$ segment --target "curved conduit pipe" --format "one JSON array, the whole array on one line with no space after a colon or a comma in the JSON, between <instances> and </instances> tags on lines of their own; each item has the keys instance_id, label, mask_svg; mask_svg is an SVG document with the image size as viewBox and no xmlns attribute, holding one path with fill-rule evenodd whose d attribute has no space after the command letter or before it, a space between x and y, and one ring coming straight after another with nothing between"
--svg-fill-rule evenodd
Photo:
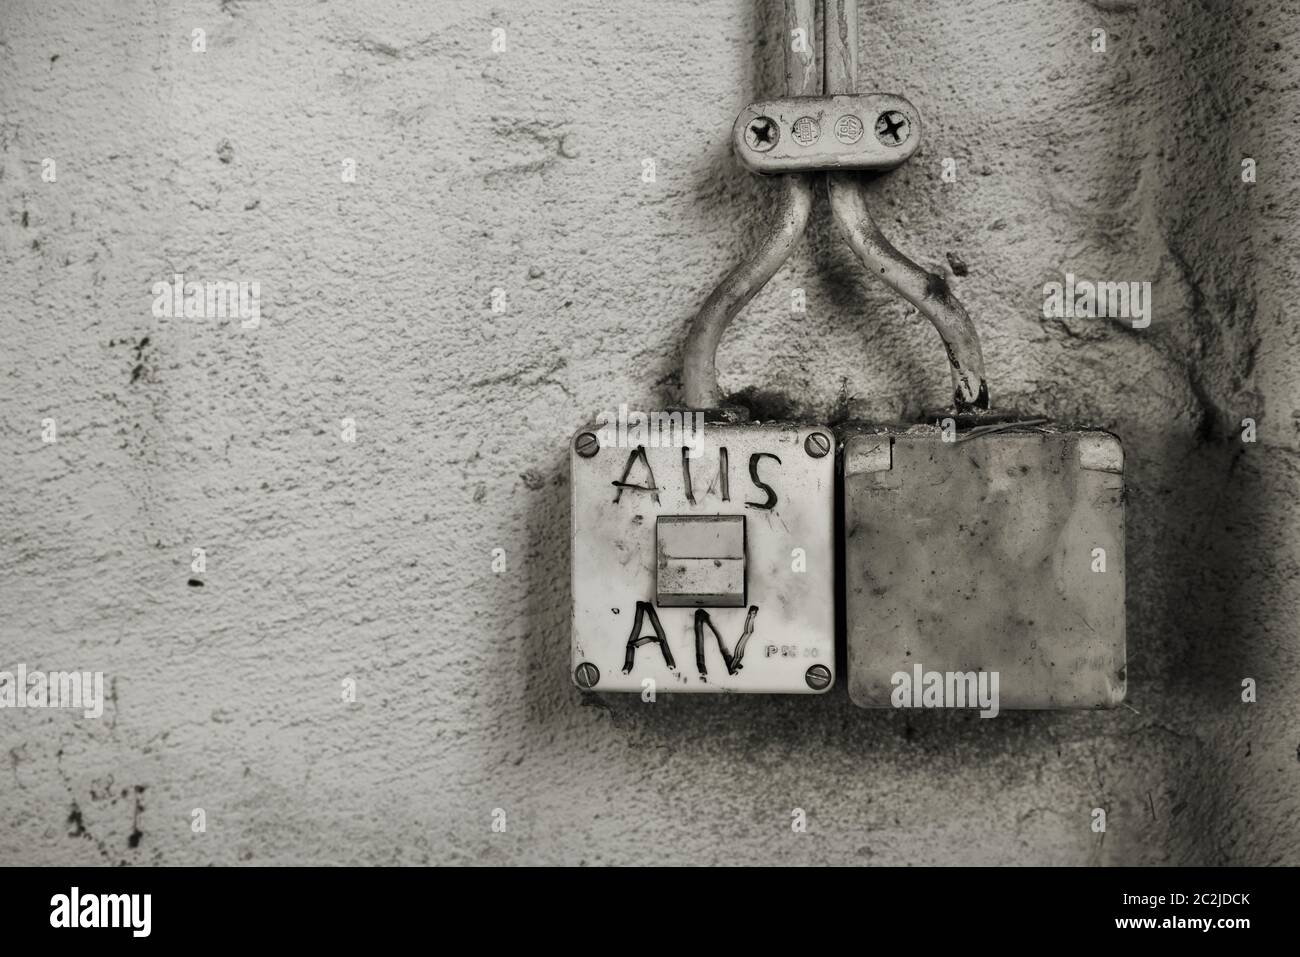
<instances>
[{"instance_id":1,"label":"curved conduit pipe","mask_svg":"<svg viewBox=\"0 0 1300 957\"><path fill-rule=\"evenodd\" d=\"M683 363L684 398L687 406L700 410L719 407L723 397L718 385L716 354L721 338L732 319L772 277L789 257L795 244L805 231L812 207L813 183L811 174L788 174L780 177L780 195L776 202L775 221L751 257L740 264L714 289L693 321L685 345ZM818 95L820 85L816 59L814 0L785 0L785 34L782 45L784 52L786 95ZM791 40L796 30L803 30L807 41L803 51L796 51Z\"/></svg>"},{"instance_id":2,"label":"curved conduit pipe","mask_svg":"<svg viewBox=\"0 0 1300 957\"><path fill-rule=\"evenodd\" d=\"M955 408L959 413L989 409L989 400L982 353L976 329L968 313L952 294L943 276L928 272L893 246L880 230L869 212L860 181L850 173L832 172L828 174L828 192L833 214L851 247L871 274L878 276L929 319L943 340L952 373ZM857 0L825 0L824 17L825 47L825 96L858 92Z\"/></svg>"}]
</instances>

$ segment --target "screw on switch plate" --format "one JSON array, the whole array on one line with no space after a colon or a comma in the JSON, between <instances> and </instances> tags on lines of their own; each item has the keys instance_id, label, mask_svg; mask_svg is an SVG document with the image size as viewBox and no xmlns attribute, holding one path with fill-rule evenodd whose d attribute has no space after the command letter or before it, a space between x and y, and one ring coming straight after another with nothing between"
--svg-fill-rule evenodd
<instances>
[{"instance_id":1,"label":"screw on switch plate","mask_svg":"<svg viewBox=\"0 0 1300 957\"><path fill-rule=\"evenodd\" d=\"M830 686L832 675L829 668L823 665L818 664L808 668L805 674L805 680L808 686L814 690L823 690Z\"/></svg>"},{"instance_id":2,"label":"screw on switch plate","mask_svg":"<svg viewBox=\"0 0 1300 957\"><path fill-rule=\"evenodd\" d=\"M815 458L823 457L828 454L831 448L831 441L829 437L823 433L818 432L814 432L809 435L805 441L805 449L807 454Z\"/></svg>"},{"instance_id":3,"label":"screw on switch plate","mask_svg":"<svg viewBox=\"0 0 1300 957\"><path fill-rule=\"evenodd\" d=\"M575 671L575 681L578 686L586 690L593 688L599 682L599 670L595 665L588 662L585 662L578 665Z\"/></svg>"}]
</instances>

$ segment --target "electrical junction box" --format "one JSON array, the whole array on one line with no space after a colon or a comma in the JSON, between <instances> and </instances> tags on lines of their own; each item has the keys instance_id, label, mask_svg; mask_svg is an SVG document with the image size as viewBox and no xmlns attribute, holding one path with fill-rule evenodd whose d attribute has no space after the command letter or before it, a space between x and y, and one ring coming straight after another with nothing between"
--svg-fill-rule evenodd
<instances>
[{"instance_id":1,"label":"electrical junction box","mask_svg":"<svg viewBox=\"0 0 1300 957\"><path fill-rule=\"evenodd\" d=\"M624 423L579 431L571 445L572 528L572 677L586 690L642 692L652 685L656 691L707 692L814 693L827 690L834 681L835 565L834 528L836 461L834 438L824 427L774 423L741 423L710 413L685 411L648 415L649 427ZM678 427L654 428L674 415Z\"/></svg>"},{"instance_id":2,"label":"electrical junction box","mask_svg":"<svg viewBox=\"0 0 1300 957\"><path fill-rule=\"evenodd\" d=\"M1110 432L1013 427L962 432L925 425L902 429L865 430L846 436L843 446L847 662L850 698L861 707L963 706L935 691L924 701L921 687L959 689L971 673L991 689L994 673L1000 709L1105 708L1121 703L1126 689L1123 491L1123 450Z\"/></svg>"}]
</instances>

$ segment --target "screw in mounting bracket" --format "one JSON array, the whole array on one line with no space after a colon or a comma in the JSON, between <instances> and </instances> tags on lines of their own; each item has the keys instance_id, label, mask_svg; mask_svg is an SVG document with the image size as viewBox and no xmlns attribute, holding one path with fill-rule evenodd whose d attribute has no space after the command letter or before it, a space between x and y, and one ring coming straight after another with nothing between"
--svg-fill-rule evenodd
<instances>
[{"instance_id":1,"label":"screw in mounting bracket","mask_svg":"<svg viewBox=\"0 0 1300 957\"><path fill-rule=\"evenodd\" d=\"M772 119L766 116L759 116L751 120L747 125L745 131L745 141L747 146L756 152L767 152L776 146L780 135L779 127Z\"/></svg>"},{"instance_id":2,"label":"screw in mounting bracket","mask_svg":"<svg viewBox=\"0 0 1300 957\"><path fill-rule=\"evenodd\" d=\"M906 115L898 111L889 110L880 114L874 127L877 138L880 142L888 146L900 146L910 137L910 123Z\"/></svg>"}]
</instances>

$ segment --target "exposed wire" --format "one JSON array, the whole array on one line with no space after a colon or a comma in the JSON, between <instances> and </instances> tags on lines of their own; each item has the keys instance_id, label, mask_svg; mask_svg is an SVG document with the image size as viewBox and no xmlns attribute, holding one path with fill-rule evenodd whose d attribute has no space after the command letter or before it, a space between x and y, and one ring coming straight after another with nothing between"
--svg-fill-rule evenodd
<instances>
[{"instance_id":1,"label":"exposed wire","mask_svg":"<svg viewBox=\"0 0 1300 957\"><path fill-rule=\"evenodd\" d=\"M1013 421L976 427L958 435L954 440L954 444L959 443L991 434L1015 429L1026 428L1047 424L1050 420L1046 418L1036 418L1020 421Z\"/></svg>"}]
</instances>

